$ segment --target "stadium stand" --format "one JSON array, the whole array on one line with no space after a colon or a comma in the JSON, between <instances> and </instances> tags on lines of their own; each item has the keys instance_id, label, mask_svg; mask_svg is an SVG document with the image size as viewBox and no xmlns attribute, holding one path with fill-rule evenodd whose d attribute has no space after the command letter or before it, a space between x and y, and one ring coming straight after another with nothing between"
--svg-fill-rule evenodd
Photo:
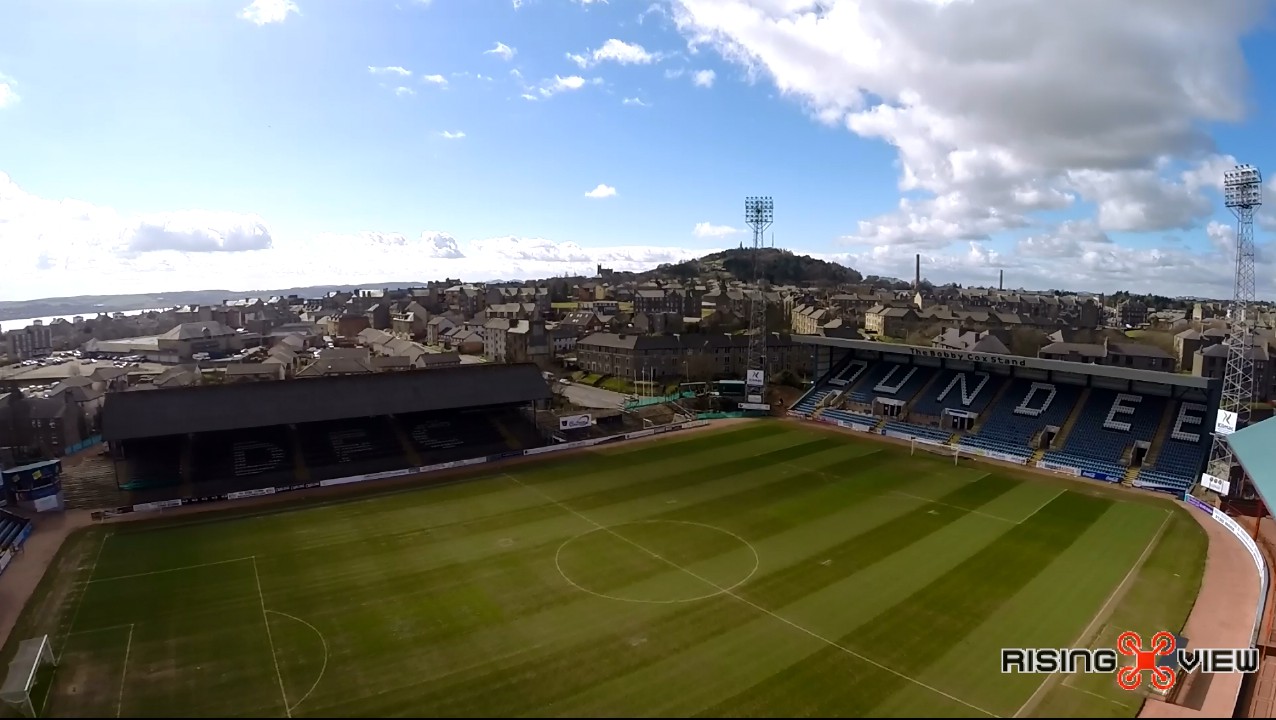
<instances>
[{"instance_id":1,"label":"stadium stand","mask_svg":"<svg viewBox=\"0 0 1276 720\"><path fill-rule=\"evenodd\" d=\"M0 510L0 552L13 546L21 533L31 524L30 520L6 511Z\"/></svg>"},{"instance_id":2,"label":"stadium stand","mask_svg":"<svg viewBox=\"0 0 1276 720\"><path fill-rule=\"evenodd\" d=\"M354 418L296 425L303 463L311 469L311 478L319 480L378 472L411 466L403 447L399 444L392 418L383 416Z\"/></svg>"},{"instance_id":3,"label":"stadium stand","mask_svg":"<svg viewBox=\"0 0 1276 720\"><path fill-rule=\"evenodd\" d=\"M139 490L155 489L180 485L182 481L181 457L184 437L139 438L132 442L122 454L124 469L123 481L118 484L123 490Z\"/></svg>"},{"instance_id":4,"label":"stadium stand","mask_svg":"<svg viewBox=\"0 0 1276 720\"><path fill-rule=\"evenodd\" d=\"M549 401L551 392L537 367L529 364L467 365L419 371L238 384L179 387L148 393L108 393L103 409L103 435L114 459L117 486L128 491L152 493L146 499L169 499L179 492L201 494L325 480L482 456L542 444L541 435L532 428L523 411Z\"/></svg>"},{"instance_id":5,"label":"stadium stand","mask_svg":"<svg viewBox=\"0 0 1276 720\"><path fill-rule=\"evenodd\" d=\"M1160 397L1096 389L1092 391L1071 430L1062 448L1044 453L1045 460L1118 478L1123 476L1130 464L1126 455L1137 442L1151 442L1165 410L1166 400Z\"/></svg>"},{"instance_id":6,"label":"stadium stand","mask_svg":"<svg viewBox=\"0 0 1276 720\"><path fill-rule=\"evenodd\" d=\"M1159 450L1154 448L1155 456L1149 457L1133 483L1137 487L1179 493L1186 491L1196 480L1208 457L1211 439L1204 421L1208 416L1208 407L1202 403L1185 401L1171 406L1174 415L1168 436L1163 441Z\"/></svg>"},{"instance_id":7,"label":"stadium stand","mask_svg":"<svg viewBox=\"0 0 1276 720\"><path fill-rule=\"evenodd\" d=\"M995 404L980 428L974 433L961 438L960 444L966 448L990 450L1011 456L1026 459L1033 454L1032 441L1035 436L1049 426L1061 426L1070 414L1079 397L1081 389L1075 386L1017 379L1012 381L1011 385Z\"/></svg>"},{"instance_id":8,"label":"stadium stand","mask_svg":"<svg viewBox=\"0 0 1276 720\"><path fill-rule=\"evenodd\" d=\"M945 370L927 392L917 399L912 411L914 415L932 417L939 420L947 410L960 410L978 415L986 409L1005 379L986 372L977 372Z\"/></svg>"},{"instance_id":9,"label":"stadium stand","mask_svg":"<svg viewBox=\"0 0 1276 720\"><path fill-rule=\"evenodd\" d=\"M225 479L242 482L252 480L254 484L287 483L296 482L294 442L286 426L272 426L247 430L229 430L196 434L192 440L190 480L197 483L212 482Z\"/></svg>"},{"instance_id":10,"label":"stadium stand","mask_svg":"<svg viewBox=\"0 0 1276 720\"><path fill-rule=\"evenodd\" d=\"M904 439L956 446L975 454L1179 494L1196 482L1208 455L1210 437L1205 422L1218 406L1217 380L1141 370L975 352L963 352L821 336L798 336L799 341L814 347L813 368L829 368L789 413Z\"/></svg>"}]
</instances>

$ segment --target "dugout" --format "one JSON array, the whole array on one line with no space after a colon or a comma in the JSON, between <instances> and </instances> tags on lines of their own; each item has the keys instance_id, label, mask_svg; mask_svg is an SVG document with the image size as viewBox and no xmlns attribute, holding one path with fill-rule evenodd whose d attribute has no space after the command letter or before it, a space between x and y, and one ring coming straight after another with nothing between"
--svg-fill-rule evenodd
<instances>
[{"instance_id":1,"label":"dugout","mask_svg":"<svg viewBox=\"0 0 1276 720\"><path fill-rule=\"evenodd\" d=\"M62 469L60 460L54 459L0 470L0 477L3 481L6 499L22 509L37 512L61 511L64 507L62 491L61 476Z\"/></svg>"},{"instance_id":2,"label":"dugout","mask_svg":"<svg viewBox=\"0 0 1276 720\"><path fill-rule=\"evenodd\" d=\"M522 420L518 409L542 407L550 402L550 388L534 364L476 364L426 370L204 386L108 394L102 412L103 436L114 462L117 487L161 497L242 490L308 482L480 456L523 441L517 425Z\"/></svg>"}]
</instances>

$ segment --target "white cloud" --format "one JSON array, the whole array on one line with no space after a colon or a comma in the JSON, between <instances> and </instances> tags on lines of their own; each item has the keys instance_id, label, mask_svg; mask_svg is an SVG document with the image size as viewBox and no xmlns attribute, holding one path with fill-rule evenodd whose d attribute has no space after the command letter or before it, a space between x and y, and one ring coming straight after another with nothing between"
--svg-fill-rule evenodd
<instances>
[{"instance_id":1,"label":"white cloud","mask_svg":"<svg viewBox=\"0 0 1276 720\"><path fill-rule=\"evenodd\" d=\"M664 8L660 4L652 3L648 8L638 15L638 20L639 24L643 24L649 15L658 15L665 18L667 14Z\"/></svg>"},{"instance_id":2,"label":"white cloud","mask_svg":"<svg viewBox=\"0 0 1276 720\"><path fill-rule=\"evenodd\" d=\"M572 243L513 235L462 242L449 233L432 230L413 235L391 232L329 233L301 236L280 235L254 214L191 210L126 218L110 209L75 200L49 200L29 194L0 172L0 247L5 248L6 283L0 288L0 299L15 299L91 293L150 292L220 286L246 290L335 283L352 284L462 277L468 280L543 278L567 274L592 274L598 262L618 270L644 271L662 263L683 261L706 251L644 246L588 248Z\"/></svg>"},{"instance_id":3,"label":"white cloud","mask_svg":"<svg viewBox=\"0 0 1276 720\"><path fill-rule=\"evenodd\" d=\"M695 86L705 88L711 88L716 78L716 74L714 70L710 69L706 69L695 72L692 79Z\"/></svg>"},{"instance_id":4,"label":"white cloud","mask_svg":"<svg viewBox=\"0 0 1276 720\"><path fill-rule=\"evenodd\" d=\"M637 97L632 97L630 98L624 98L621 104L625 105L643 107L649 107L650 104Z\"/></svg>"},{"instance_id":5,"label":"white cloud","mask_svg":"<svg viewBox=\"0 0 1276 720\"><path fill-rule=\"evenodd\" d=\"M503 43L498 41L493 48L484 52L484 54L490 54L495 55L506 61L510 60L517 54L517 50Z\"/></svg>"},{"instance_id":6,"label":"white cloud","mask_svg":"<svg viewBox=\"0 0 1276 720\"><path fill-rule=\"evenodd\" d=\"M524 93L519 96L523 99L530 101L535 101L540 100L538 96L528 93Z\"/></svg>"},{"instance_id":7,"label":"white cloud","mask_svg":"<svg viewBox=\"0 0 1276 720\"><path fill-rule=\"evenodd\" d=\"M437 74L433 74L431 75L424 75L421 79L424 83L442 86L448 86L448 80L444 76Z\"/></svg>"},{"instance_id":8,"label":"white cloud","mask_svg":"<svg viewBox=\"0 0 1276 720\"><path fill-rule=\"evenodd\" d=\"M441 137L445 139L462 139L466 137L466 133L462 131L442 131L440 134Z\"/></svg>"},{"instance_id":9,"label":"white cloud","mask_svg":"<svg viewBox=\"0 0 1276 720\"><path fill-rule=\"evenodd\" d=\"M21 99L16 90L17 82L0 72L0 109L17 104Z\"/></svg>"},{"instance_id":10,"label":"white cloud","mask_svg":"<svg viewBox=\"0 0 1276 720\"><path fill-rule=\"evenodd\" d=\"M584 54L567 54L567 58L583 69L604 62L613 62L624 65L637 64L649 64L661 60L661 54L647 51L642 45L626 42L613 38L607 40L602 46L591 51L587 50Z\"/></svg>"},{"instance_id":11,"label":"white cloud","mask_svg":"<svg viewBox=\"0 0 1276 720\"><path fill-rule=\"evenodd\" d=\"M512 0L513 9L518 10L523 6L525 0Z\"/></svg>"},{"instance_id":12,"label":"white cloud","mask_svg":"<svg viewBox=\"0 0 1276 720\"><path fill-rule=\"evenodd\" d=\"M693 234L698 238L721 238L740 233L742 230L726 225L714 225L708 222L701 222L694 225Z\"/></svg>"},{"instance_id":13,"label":"white cloud","mask_svg":"<svg viewBox=\"0 0 1276 720\"><path fill-rule=\"evenodd\" d=\"M993 2L941 2L937 0L826 0L818 5L794 0L673 0L673 18L692 50L710 47L757 79L767 79L785 96L803 104L816 120L891 144L898 151L901 190L909 193L896 211L862 222L848 240L870 250L854 255L875 263L919 248L934 252L1033 225L1036 212L1095 207L1090 221L1101 231L1147 232L1199 227L1218 202L1210 194L1228 158L1216 153L1208 125L1242 120L1246 109L1246 70L1240 39L1263 18L1263 3L1246 0L1214 6L1188 0L1145 0L1116 4L1099 0ZM1167 262L1193 268L1200 258L1156 250L1146 264L1168 278ZM1134 249L1106 246L1082 257L1134 263ZM953 255L964 266L1006 260L988 248ZM1089 272L1097 284L1111 277L1084 260L1068 268Z\"/></svg>"},{"instance_id":14,"label":"white cloud","mask_svg":"<svg viewBox=\"0 0 1276 720\"><path fill-rule=\"evenodd\" d=\"M197 211L184 211L138 218L125 226L121 234L126 252L139 253L170 251L193 253L222 252L238 252L269 249L272 244L271 234L262 219L254 215L241 215L230 213L212 213Z\"/></svg>"},{"instance_id":15,"label":"white cloud","mask_svg":"<svg viewBox=\"0 0 1276 720\"><path fill-rule=\"evenodd\" d=\"M251 4L241 10L238 16L259 26L267 24L284 22L290 13L301 14L297 4L291 0L254 0Z\"/></svg>"},{"instance_id":16,"label":"white cloud","mask_svg":"<svg viewBox=\"0 0 1276 720\"><path fill-rule=\"evenodd\" d=\"M574 2L583 6L587 6L595 4L609 4L607 0L574 0Z\"/></svg>"},{"instance_id":17,"label":"white cloud","mask_svg":"<svg viewBox=\"0 0 1276 720\"><path fill-rule=\"evenodd\" d=\"M399 86L394 89L396 96L401 97L415 95L415 90L409 87Z\"/></svg>"},{"instance_id":18,"label":"white cloud","mask_svg":"<svg viewBox=\"0 0 1276 720\"><path fill-rule=\"evenodd\" d=\"M596 188L585 193L585 197L589 198L598 199L607 198L616 196L617 192L615 188L604 184L599 184Z\"/></svg>"},{"instance_id":19,"label":"white cloud","mask_svg":"<svg viewBox=\"0 0 1276 720\"><path fill-rule=\"evenodd\" d=\"M395 75L403 77L411 76L412 72L400 66L388 66L382 67L368 66L368 70L371 74L380 75Z\"/></svg>"},{"instance_id":20,"label":"white cloud","mask_svg":"<svg viewBox=\"0 0 1276 720\"><path fill-rule=\"evenodd\" d=\"M541 96L547 98L560 93L579 90L589 84L600 84L602 79L596 78L587 80L579 76L572 76L564 77L556 75L553 79L544 81L537 90Z\"/></svg>"}]
</instances>

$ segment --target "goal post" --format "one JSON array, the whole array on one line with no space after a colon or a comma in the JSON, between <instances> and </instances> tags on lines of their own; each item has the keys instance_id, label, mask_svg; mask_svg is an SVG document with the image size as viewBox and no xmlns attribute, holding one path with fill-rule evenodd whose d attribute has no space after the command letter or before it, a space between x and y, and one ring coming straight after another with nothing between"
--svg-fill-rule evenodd
<instances>
[{"instance_id":1,"label":"goal post","mask_svg":"<svg viewBox=\"0 0 1276 720\"><path fill-rule=\"evenodd\" d=\"M30 717L36 717L36 711L31 700L30 694L37 681L39 670L46 665L56 667L57 661L48 634L21 641L13 660L10 662L4 682L0 689L0 699L20 712Z\"/></svg>"},{"instance_id":2,"label":"goal post","mask_svg":"<svg viewBox=\"0 0 1276 720\"><path fill-rule=\"evenodd\" d=\"M910 455L915 455L920 451L944 457L951 457L954 466L958 465L961 456L963 452L959 447L943 444L935 444L924 440L920 441L916 436L910 438Z\"/></svg>"}]
</instances>

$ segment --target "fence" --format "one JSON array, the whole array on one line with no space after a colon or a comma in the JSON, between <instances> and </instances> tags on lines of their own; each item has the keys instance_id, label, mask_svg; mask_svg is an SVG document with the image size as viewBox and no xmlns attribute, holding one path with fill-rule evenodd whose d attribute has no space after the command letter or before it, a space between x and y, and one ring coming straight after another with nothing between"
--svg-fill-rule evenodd
<instances>
[{"instance_id":1,"label":"fence","mask_svg":"<svg viewBox=\"0 0 1276 720\"><path fill-rule=\"evenodd\" d=\"M1252 647L1256 645L1265 609L1269 584L1269 572L1262 554L1249 533L1222 510L1211 506L1194 497L1189 493L1184 494L1183 499L1188 505L1209 515L1217 522L1229 530L1249 553L1257 569L1259 578L1259 596L1250 643Z\"/></svg>"},{"instance_id":2,"label":"fence","mask_svg":"<svg viewBox=\"0 0 1276 720\"><path fill-rule=\"evenodd\" d=\"M64 448L63 453L63 457L72 455L102 442L102 437L99 435L94 435L68 447Z\"/></svg>"}]
</instances>

